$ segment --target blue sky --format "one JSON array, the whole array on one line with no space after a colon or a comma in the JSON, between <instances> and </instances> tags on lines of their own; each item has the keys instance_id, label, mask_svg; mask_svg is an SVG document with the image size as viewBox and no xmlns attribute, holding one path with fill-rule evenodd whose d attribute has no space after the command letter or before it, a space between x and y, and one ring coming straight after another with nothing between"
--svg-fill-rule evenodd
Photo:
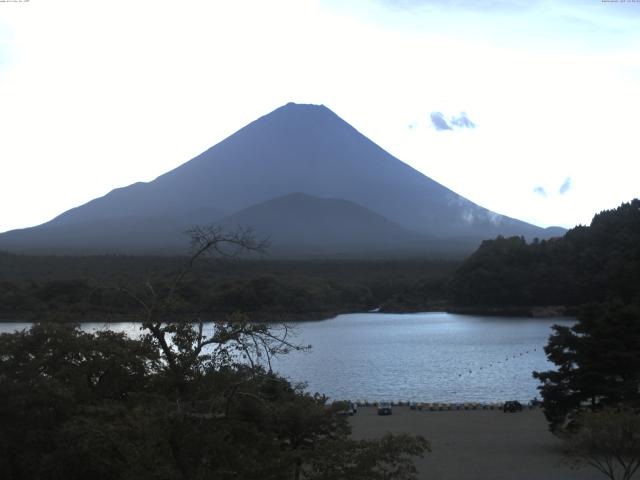
<instances>
[{"instance_id":1,"label":"blue sky","mask_svg":"<svg viewBox=\"0 0 640 480\"><path fill-rule=\"evenodd\" d=\"M0 3L0 203L0 231L39 224L64 211L121 186L152 179L186 161L258 117L290 101L325 104L389 152L453 190L489 209L544 226L588 223L594 213L639 196L637 132L640 97L640 2L584 1L307 0L210 2L205 0L108 2L30 0L22 3Z\"/></svg>"}]
</instances>

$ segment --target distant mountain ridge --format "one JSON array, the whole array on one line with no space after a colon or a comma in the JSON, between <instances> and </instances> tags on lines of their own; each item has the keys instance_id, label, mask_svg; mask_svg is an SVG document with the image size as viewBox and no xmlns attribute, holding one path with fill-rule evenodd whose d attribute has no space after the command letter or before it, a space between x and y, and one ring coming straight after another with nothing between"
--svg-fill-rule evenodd
<instances>
[{"instance_id":1,"label":"distant mountain ridge","mask_svg":"<svg viewBox=\"0 0 640 480\"><path fill-rule=\"evenodd\" d=\"M545 238L556 235L558 231L544 229L487 210L458 195L389 154L324 106L294 104L290 103L253 122L193 159L148 183L138 183L119 189L71 210L40 226L0 235L0 248L15 251L78 248L78 243L87 242L86 249L126 251L177 247L181 232L191 223L233 222L229 219L254 221L259 236L264 229L275 233L263 216L255 214L261 204L296 193L304 195L306 213L291 217L292 200L271 203L266 210L272 225L278 224L279 244L297 245L300 252L314 245L335 246L322 249L329 255L347 245L349 236L365 243L363 234L350 230L372 228L375 223L388 245L400 253L407 247L407 237L419 238L464 239L471 244L500 234ZM349 223L325 202L320 210L312 198L348 202L351 217ZM325 228L311 231L312 223L303 227L301 220L327 209L335 211L324 222ZM281 221L289 215L290 223Z\"/></svg>"},{"instance_id":2,"label":"distant mountain ridge","mask_svg":"<svg viewBox=\"0 0 640 480\"><path fill-rule=\"evenodd\" d=\"M340 199L322 199L301 193L293 193L249 207L221 220L221 224L231 228L242 225L251 225L256 231L268 237L271 242L270 250L280 253L296 251L303 251L310 254L346 254L364 251L390 254L401 245L414 250L426 238L404 228L380 215L353 202Z\"/></svg>"}]
</instances>

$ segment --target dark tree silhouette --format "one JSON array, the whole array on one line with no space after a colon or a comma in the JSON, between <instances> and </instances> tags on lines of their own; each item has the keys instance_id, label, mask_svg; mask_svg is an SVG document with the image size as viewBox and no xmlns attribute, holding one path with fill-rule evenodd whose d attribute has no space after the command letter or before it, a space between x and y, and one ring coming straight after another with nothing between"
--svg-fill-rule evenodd
<instances>
[{"instance_id":1,"label":"dark tree silhouette","mask_svg":"<svg viewBox=\"0 0 640 480\"><path fill-rule=\"evenodd\" d=\"M528 243L521 237L499 238L485 241L460 267L451 283L451 289L454 303L461 306L474 306L497 307L554 305L577 306L590 302L601 302L613 299L627 304L640 296L640 199L635 199L613 210L604 211L594 216L590 226L579 226L567 232L563 237Z\"/></svg>"},{"instance_id":2,"label":"dark tree silhouette","mask_svg":"<svg viewBox=\"0 0 640 480\"><path fill-rule=\"evenodd\" d=\"M566 427L570 427L577 416L584 409L596 410L607 405L625 405L640 408L640 307L633 305L593 305L583 309L576 324L572 328L556 326L545 351L549 360L557 366L557 370L542 372L534 372L533 376L543 382L539 389L543 397L542 406L552 431L561 431Z\"/></svg>"},{"instance_id":3,"label":"dark tree silhouette","mask_svg":"<svg viewBox=\"0 0 640 480\"><path fill-rule=\"evenodd\" d=\"M263 245L247 230L229 234L214 228L193 230L194 249L190 259L169 284L161 285L149 278L143 289L121 289L140 306L143 334L138 340L110 332L84 333L76 325L48 323L36 324L29 330L0 336L0 478L11 480L52 479L206 479L378 479L414 480L416 472L411 459L429 450L429 444L423 437L389 436L377 440L355 441L349 438L350 429L346 419L327 406L325 396L308 393L270 371L271 356L302 348L290 340L288 328L277 330L265 324L251 324L240 313L208 325L197 319L192 322L176 321L171 317L182 296L176 294L197 259L210 252L233 256L243 251L260 251Z\"/></svg>"}]
</instances>

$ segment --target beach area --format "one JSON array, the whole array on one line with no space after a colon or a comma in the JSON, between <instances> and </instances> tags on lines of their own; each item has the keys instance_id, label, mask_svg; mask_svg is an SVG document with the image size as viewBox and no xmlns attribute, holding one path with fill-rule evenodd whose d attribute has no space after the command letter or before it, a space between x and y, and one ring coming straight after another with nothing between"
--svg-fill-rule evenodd
<instances>
[{"instance_id":1,"label":"beach area","mask_svg":"<svg viewBox=\"0 0 640 480\"><path fill-rule=\"evenodd\" d=\"M431 444L432 452L415 460L420 480L593 480L605 478L591 466L573 470L563 459L560 442L550 433L542 411L538 408L515 413L504 413L499 410L417 411L405 406L395 406L391 416L378 416L376 407L360 407L356 415L350 417L353 439L375 438L387 433L398 434L403 433L423 435Z\"/></svg>"}]
</instances>

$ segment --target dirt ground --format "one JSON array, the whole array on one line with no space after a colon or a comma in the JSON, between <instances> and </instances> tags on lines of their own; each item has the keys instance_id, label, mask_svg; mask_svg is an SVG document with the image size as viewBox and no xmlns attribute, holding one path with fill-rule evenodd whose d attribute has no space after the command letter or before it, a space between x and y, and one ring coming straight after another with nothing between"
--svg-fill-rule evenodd
<instances>
[{"instance_id":1,"label":"dirt ground","mask_svg":"<svg viewBox=\"0 0 640 480\"><path fill-rule=\"evenodd\" d=\"M354 438L368 438L377 437L387 432L420 434L431 442L432 452L426 454L423 459L416 459L421 479L440 480L603 480L604 476L590 467L583 467L578 470L572 469L563 460L557 439L548 432L546 422L541 411L537 409L514 413L488 410L450 411L423 411L411 410L407 407L394 407L392 416L378 416L375 407L361 407L356 415L350 418Z\"/></svg>"}]
</instances>

